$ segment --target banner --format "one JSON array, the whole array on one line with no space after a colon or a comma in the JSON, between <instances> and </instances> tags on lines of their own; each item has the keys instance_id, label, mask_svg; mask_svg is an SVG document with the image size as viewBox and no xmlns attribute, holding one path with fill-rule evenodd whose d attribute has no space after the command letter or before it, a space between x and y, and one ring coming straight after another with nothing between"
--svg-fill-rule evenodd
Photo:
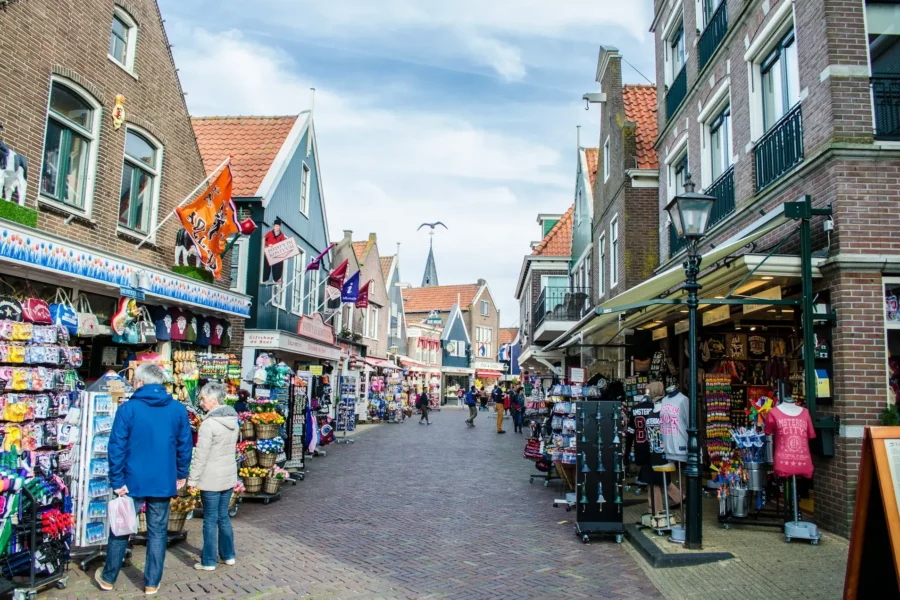
<instances>
[{"instance_id":1,"label":"banner","mask_svg":"<svg viewBox=\"0 0 900 600\"><path fill-rule=\"evenodd\" d=\"M269 265L273 266L281 263L300 254L300 250L293 237L285 237L285 239L270 246L266 246L264 252Z\"/></svg>"},{"instance_id":2,"label":"banner","mask_svg":"<svg viewBox=\"0 0 900 600\"><path fill-rule=\"evenodd\" d=\"M360 272L358 271L343 283L341 298L342 302L351 303L357 302L359 295Z\"/></svg>"},{"instance_id":3,"label":"banner","mask_svg":"<svg viewBox=\"0 0 900 600\"><path fill-rule=\"evenodd\" d=\"M175 210L185 230L195 244L200 260L207 269L213 273L216 279L221 279L221 256L224 252L229 238L240 231L240 225L237 219L237 210L232 199L232 177L230 165L219 174L206 191L188 204Z\"/></svg>"},{"instance_id":4,"label":"banner","mask_svg":"<svg viewBox=\"0 0 900 600\"><path fill-rule=\"evenodd\" d=\"M368 299L371 280L365 283L359 290L357 300L355 304L356 308L367 308L369 304Z\"/></svg>"},{"instance_id":5,"label":"banner","mask_svg":"<svg viewBox=\"0 0 900 600\"><path fill-rule=\"evenodd\" d=\"M329 275L327 285L338 290L342 289L349 263L349 259L346 259L338 265Z\"/></svg>"},{"instance_id":6,"label":"banner","mask_svg":"<svg viewBox=\"0 0 900 600\"><path fill-rule=\"evenodd\" d=\"M320 263L327 253L337 244L331 243L327 248L313 259L306 268L304 272L308 272L312 270L318 271L320 267Z\"/></svg>"}]
</instances>

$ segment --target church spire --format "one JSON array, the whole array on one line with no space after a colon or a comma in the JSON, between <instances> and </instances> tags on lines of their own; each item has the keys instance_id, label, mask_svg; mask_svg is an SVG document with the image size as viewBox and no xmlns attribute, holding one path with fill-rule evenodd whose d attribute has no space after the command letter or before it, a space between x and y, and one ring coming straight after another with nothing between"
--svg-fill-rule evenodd
<instances>
[{"instance_id":1,"label":"church spire","mask_svg":"<svg viewBox=\"0 0 900 600\"><path fill-rule=\"evenodd\" d=\"M431 242L427 259L421 287L439 286L437 271L433 251L433 237Z\"/></svg>"}]
</instances>

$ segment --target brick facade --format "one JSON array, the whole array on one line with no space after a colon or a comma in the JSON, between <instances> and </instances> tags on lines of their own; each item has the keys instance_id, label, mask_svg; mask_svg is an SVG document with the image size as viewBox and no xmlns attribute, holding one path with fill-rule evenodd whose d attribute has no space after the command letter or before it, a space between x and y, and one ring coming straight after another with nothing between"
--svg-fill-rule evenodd
<instances>
[{"instance_id":1,"label":"brick facade","mask_svg":"<svg viewBox=\"0 0 900 600\"><path fill-rule=\"evenodd\" d=\"M498 360L499 344L500 315L484 279L479 279L477 283L482 287L480 293L476 295L468 310L468 314L464 313L466 324L473 346L473 359L496 362ZM478 344L476 333L476 327L485 327L491 330L491 348L488 356L480 357L476 356ZM488 301L488 316L483 316L481 312L481 301Z\"/></svg>"}]
</instances>

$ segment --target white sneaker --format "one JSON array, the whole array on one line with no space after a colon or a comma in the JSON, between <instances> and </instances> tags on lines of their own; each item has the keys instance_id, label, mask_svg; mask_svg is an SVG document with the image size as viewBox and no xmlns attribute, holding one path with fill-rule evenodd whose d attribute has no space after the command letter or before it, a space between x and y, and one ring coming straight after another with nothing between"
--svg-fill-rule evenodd
<instances>
[{"instance_id":1,"label":"white sneaker","mask_svg":"<svg viewBox=\"0 0 900 600\"><path fill-rule=\"evenodd\" d=\"M233 559L228 559L224 561L224 565L225 564L229 566L232 566L236 564L236 559L232 558Z\"/></svg>"},{"instance_id":2,"label":"white sneaker","mask_svg":"<svg viewBox=\"0 0 900 600\"><path fill-rule=\"evenodd\" d=\"M195 571L196 570L209 571L213 571L217 568L214 566L205 566L200 563L196 563L194 566Z\"/></svg>"}]
</instances>

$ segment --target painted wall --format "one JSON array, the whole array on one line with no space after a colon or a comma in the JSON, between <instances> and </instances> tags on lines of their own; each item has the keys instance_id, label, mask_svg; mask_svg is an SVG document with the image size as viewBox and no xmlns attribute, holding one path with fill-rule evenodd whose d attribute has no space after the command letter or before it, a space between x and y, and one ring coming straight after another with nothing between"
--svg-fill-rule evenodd
<instances>
[{"instance_id":1,"label":"painted wall","mask_svg":"<svg viewBox=\"0 0 900 600\"><path fill-rule=\"evenodd\" d=\"M446 338L444 339L442 351L442 367L468 368L470 366L469 361L471 350L466 341L466 331L462 318L455 318L450 322L445 324L445 328ZM467 345L467 351L466 356L461 357L457 356L452 356L447 352L446 348L449 342L455 342L457 345L462 344Z\"/></svg>"},{"instance_id":2,"label":"painted wall","mask_svg":"<svg viewBox=\"0 0 900 600\"><path fill-rule=\"evenodd\" d=\"M409 356L408 351L407 329L402 306L402 291L396 284L401 282L399 263L399 257L395 257L393 268L389 274L389 281L386 282L387 286L387 293L389 305L389 346L393 345L397 346L399 355Z\"/></svg>"},{"instance_id":3,"label":"painted wall","mask_svg":"<svg viewBox=\"0 0 900 600\"><path fill-rule=\"evenodd\" d=\"M574 267L586 249L591 246L592 214L592 197L590 187L590 179L586 171L586 161L583 148L579 148L577 154L577 167L575 193L574 201L575 205L575 211L573 220L571 266Z\"/></svg>"}]
</instances>

